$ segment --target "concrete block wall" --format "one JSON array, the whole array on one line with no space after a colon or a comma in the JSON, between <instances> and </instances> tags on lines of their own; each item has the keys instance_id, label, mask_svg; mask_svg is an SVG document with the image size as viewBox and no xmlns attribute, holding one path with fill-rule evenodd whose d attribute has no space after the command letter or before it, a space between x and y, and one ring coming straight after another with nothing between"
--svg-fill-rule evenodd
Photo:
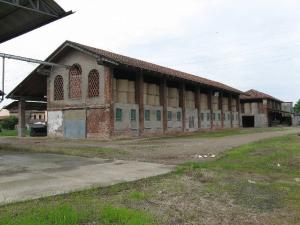
<instances>
[{"instance_id":1,"label":"concrete block wall","mask_svg":"<svg viewBox=\"0 0 300 225\"><path fill-rule=\"evenodd\" d=\"M227 112L224 112L224 123L223 121L224 125L224 128L231 128L231 113L229 111L225 111Z\"/></svg>"},{"instance_id":2,"label":"concrete block wall","mask_svg":"<svg viewBox=\"0 0 300 225\"><path fill-rule=\"evenodd\" d=\"M156 134L163 133L163 107L161 106L153 106L145 105L144 108L145 111L148 110L150 111L150 119L148 122L144 117L144 133L147 134ZM160 117L161 119L159 120L161 121L157 120L157 112L159 111L161 116Z\"/></svg>"},{"instance_id":3,"label":"concrete block wall","mask_svg":"<svg viewBox=\"0 0 300 225\"><path fill-rule=\"evenodd\" d=\"M186 109L185 126L185 131L191 131L189 132L197 131L198 129L198 110L194 108L188 108Z\"/></svg>"},{"instance_id":4,"label":"concrete block wall","mask_svg":"<svg viewBox=\"0 0 300 225\"><path fill-rule=\"evenodd\" d=\"M268 127L268 118L266 114L255 114L254 117L254 126L259 128L260 127Z\"/></svg>"},{"instance_id":5,"label":"concrete block wall","mask_svg":"<svg viewBox=\"0 0 300 225\"><path fill-rule=\"evenodd\" d=\"M202 110L201 109L200 114L203 114L203 120L201 120L201 129L211 129L211 115L210 110Z\"/></svg>"},{"instance_id":6,"label":"concrete block wall","mask_svg":"<svg viewBox=\"0 0 300 225\"><path fill-rule=\"evenodd\" d=\"M139 134L139 106L136 104L114 103L114 130L116 135L129 135L138 136ZM121 108L122 112L122 117L121 121L117 121L116 118L116 110ZM131 120L131 110L135 110L136 119L135 120Z\"/></svg>"},{"instance_id":7,"label":"concrete block wall","mask_svg":"<svg viewBox=\"0 0 300 225\"><path fill-rule=\"evenodd\" d=\"M233 121L232 119L233 128L237 128L240 127L239 121L240 121L239 117L239 113L235 111L235 112L232 113L232 115Z\"/></svg>"},{"instance_id":8,"label":"concrete block wall","mask_svg":"<svg viewBox=\"0 0 300 225\"><path fill-rule=\"evenodd\" d=\"M213 129L221 129L222 127L222 117L221 110L214 110L213 113L214 114L213 117Z\"/></svg>"},{"instance_id":9,"label":"concrete block wall","mask_svg":"<svg viewBox=\"0 0 300 225\"><path fill-rule=\"evenodd\" d=\"M176 107L167 107L167 111L172 113L172 120L168 120L167 126L168 130L167 132L173 133L174 132L181 132L182 130L182 108ZM181 116L181 118L179 122L177 119L177 112L180 112Z\"/></svg>"}]
</instances>

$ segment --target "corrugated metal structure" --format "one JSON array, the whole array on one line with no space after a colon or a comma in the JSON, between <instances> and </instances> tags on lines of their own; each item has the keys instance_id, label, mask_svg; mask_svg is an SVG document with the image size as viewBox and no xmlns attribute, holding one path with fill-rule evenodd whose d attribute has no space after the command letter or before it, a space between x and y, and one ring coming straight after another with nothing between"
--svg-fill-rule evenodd
<instances>
[{"instance_id":1,"label":"corrugated metal structure","mask_svg":"<svg viewBox=\"0 0 300 225\"><path fill-rule=\"evenodd\" d=\"M62 9L55 1L51 0L0 0L0 43L1 43L33 30L40 27L57 20L69 15L73 13L71 11L67 12Z\"/></svg>"}]
</instances>

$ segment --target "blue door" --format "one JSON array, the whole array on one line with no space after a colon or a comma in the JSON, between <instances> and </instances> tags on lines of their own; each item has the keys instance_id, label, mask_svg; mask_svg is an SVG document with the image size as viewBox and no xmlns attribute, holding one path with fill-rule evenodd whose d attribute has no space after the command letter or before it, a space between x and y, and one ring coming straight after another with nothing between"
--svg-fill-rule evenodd
<instances>
[{"instance_id":1,"label":"blue door","mask_svg":"<svg viewBox=\"0 0 300 225\"><path fill-rule=\"evenodd\" d=\"M69 138L79 139L82 138L86 138L86 111L84 110L66 110L68 111L64 111L64 122L63 120L64 128L64 137Z\"/></svg>"}]
</instances>

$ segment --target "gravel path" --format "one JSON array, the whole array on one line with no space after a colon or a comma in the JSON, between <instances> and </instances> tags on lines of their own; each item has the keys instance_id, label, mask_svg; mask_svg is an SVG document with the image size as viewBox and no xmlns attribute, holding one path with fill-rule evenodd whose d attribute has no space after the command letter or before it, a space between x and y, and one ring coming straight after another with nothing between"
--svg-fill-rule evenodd
<instances>
[{"instance_id":1,"label":"gravel path","mask_svg":"<svg viewBox=\"0 0 300 225\"><path fill-rule=\"evenodd\" d=\"M223 137L190 137L154 138L131 139L123 140L104 141L90 140L70 140L60 139L38 138L25 138L21 139L15 138L0 138L0 148L2 145L2 150L5 150L5 145L9 145L10 148L21 149L27 148L39 152L46 152L70 154L91 157L98 157L110 159L133 160L168 164L178 164L189 161L209 160L211 157L204 158L205 155L215 155L216 158L222 152L241 145L269 138L292 134L300 133L300 127L294 127L278 131L271 131L247 134L235 135ZM200 154L203 158L199 157Z\"/></svg>"}]
</instances>

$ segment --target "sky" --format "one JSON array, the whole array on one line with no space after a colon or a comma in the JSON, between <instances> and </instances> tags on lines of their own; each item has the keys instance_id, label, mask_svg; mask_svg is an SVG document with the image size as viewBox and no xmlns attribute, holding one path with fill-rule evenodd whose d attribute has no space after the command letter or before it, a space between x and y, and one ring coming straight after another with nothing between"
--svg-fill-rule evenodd
<instances>
[{"instance_id":1,"label":"sky","mask_svg":"<svg viewBox=\"0 0 300 225\"><path fill-rule=\"evenodd\" d=\"M297 101L300 97L300 22L300 0L184 0L112 0L108 1L100 0L81 1L77 0L56 0L66 11L73 10L74 14L7 42L0 44L0 52L38 59L46 59L64 40L69 40L144 60L224 83L243 91L254 89L267 93L284 101ZM32 71L38 65L30 63L10 60L6 60L6 69L5 92L8 93ZM6 100L0 106L8 104L10 100Z\"/></svg>"}]
</instances>

